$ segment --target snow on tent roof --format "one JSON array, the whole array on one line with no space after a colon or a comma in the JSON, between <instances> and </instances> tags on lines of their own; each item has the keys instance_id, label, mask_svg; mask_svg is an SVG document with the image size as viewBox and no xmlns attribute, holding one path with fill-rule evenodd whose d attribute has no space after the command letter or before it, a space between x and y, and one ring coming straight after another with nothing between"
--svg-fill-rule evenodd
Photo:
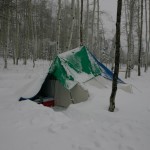
<instances>
[{"instance_id":1,"label":"snow on tent roof","mask_svg":"<svg viewBox=\"0 0 150 150\"><path fill-rule=\"evenodd\" d=\"M101 74L101 70L97 63L96 63L94 59L84 46L83 46L64 53L58 55L53 62L49 70L49 74L50 72L56 79L60 81L60 82L65 88L70 89L74 87L78 82L81 83L85 82L91 79L96 76L100 75Z\"/></svg>"}]
</instances>

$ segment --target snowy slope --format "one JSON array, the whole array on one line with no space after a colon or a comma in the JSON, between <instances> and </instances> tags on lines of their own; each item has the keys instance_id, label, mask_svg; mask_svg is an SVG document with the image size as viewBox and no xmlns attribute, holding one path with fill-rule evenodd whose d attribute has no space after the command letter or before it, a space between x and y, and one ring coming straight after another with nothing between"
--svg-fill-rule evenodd
<instances>
[{"instance_id":1,"label":"snowy slope","mask_svg":"<svg viewBox=\"0 0 150 150\"><path fill-rule=\"evenodd\" d=\"M150 103L149 99L150 95L150 70L147 74L142 72L142 76L138 77L136 71L132 72L132 78L125 81L133 84L133 95L118 89L116 100L116 111L113 113L108 112L109 98L111 92L111 88L104 88L99 89L91 85L87 85L90 95L88 101L74 105L70 105L70 107L66 109L58 109L54 110L35 103L30 101L18 102L18 98L24 94L29 89L34 89L34 86L41 76L45 74L48 70L49 63L39 61L34 69L30 63L26 66L22 66L21 64L17 67L10 64L8 70L3 70L2 65L2 61L0 61L0 128L0 150L74 150L142 150L149 150L150 146Z\"/></svg>"}]
</instances>

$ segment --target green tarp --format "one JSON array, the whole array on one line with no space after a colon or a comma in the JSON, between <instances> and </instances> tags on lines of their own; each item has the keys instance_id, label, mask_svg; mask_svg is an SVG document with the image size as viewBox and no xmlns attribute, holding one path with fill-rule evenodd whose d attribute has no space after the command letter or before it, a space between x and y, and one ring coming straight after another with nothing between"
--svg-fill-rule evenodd
<instances>
[{"instance_id":1,"label":"green tarp","mask_svg":"<svg viewBox=\"0 0 150 150\"><path fill-rule=\"evenodd\" d=\"M60 81L60 82L65 88L70 89L74 87L78 82L81 83L83 83L91 79L96 76L100 75L101 73L100 67L97 64L91 55L86 48L87 47L80 47L75 49L74 49L58 55L53 62L49 70L49 74L50 72L56 79Z\"/></svg>"}]
</instances>

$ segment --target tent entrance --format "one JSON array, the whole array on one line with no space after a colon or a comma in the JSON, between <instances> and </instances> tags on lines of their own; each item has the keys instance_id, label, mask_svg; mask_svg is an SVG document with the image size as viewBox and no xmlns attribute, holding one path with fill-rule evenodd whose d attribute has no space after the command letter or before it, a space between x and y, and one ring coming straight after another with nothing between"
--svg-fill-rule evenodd
<instances>
[{"instance_id":1,"label":"tent entrance","mask_svg":"<svg viewBox=\"0 0 150 150\"><path fill-rule=\"evenodd\" d=\"M53 75L49 74L48 74L44 82L38 95L39 95L38 98L39 99L43 101L39 102L45 106L52 107L54 106L67 107L71 104L74 103L74 104L77 103L87 100L87 99L89 96L89 95L88 91L83 88L83 87L78 84L77 84L70 90L66 89Z\"/></svg>"},{"instance_id":2,"label":"tent entrance","mask_svg":"<svg viewBox=\"0 0 150 150\"><path fill-rule=\"evenodd\" d=\"M82 102L88 99L89 95L88 90L84 89L79 83L75 85L72 89L69 90L62 85L54 76L49 73L45 79L44 83L43 83L41 88L39 92L34 96L30 98L20 98L20 101L24 100L29 99L39 104L43 104L44 106L51 107L58 106L63 107L67 107L71 104L75 104L81 102Z\"/></svg>"},{"instance_id":3,"label":"tent entrance","mask_svg":"<svg viewBox=\"0 0 150 150\"><path fill-rule=\"evenodd\" d=\"M54 107L55 103L54 96L55 98L55 86L56 80L52 75L48 74L40 90L37 94L38 95L36 95L32 98L30 99L33 101L39 104L43 104L45 106L50 107Z\"/></svg>"}]
</instances>

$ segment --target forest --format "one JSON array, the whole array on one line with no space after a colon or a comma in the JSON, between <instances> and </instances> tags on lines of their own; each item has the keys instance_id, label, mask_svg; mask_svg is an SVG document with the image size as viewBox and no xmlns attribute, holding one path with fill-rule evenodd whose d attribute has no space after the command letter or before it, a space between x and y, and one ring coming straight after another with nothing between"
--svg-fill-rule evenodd
<instances>
[{"instance_id":1,"label":"forest","mask_svg":"<svg viewBox=\"0 0 150 150\"><path fill-rule=\"evenodd\" d=\"M19 61L23 60L25 66L30 58L33 62L33 67L35 66L35 62L39 59L49 60L53 60L57 54L67 51L82 45L87 46L89 50L93 53L105 64L110 64L112 69L114 68L115 50L115 31L113 37L106 37L106 30L104 27L103 20L107 14L107 12L101 10L101 4L99 0L25 0L0 0L0 57L4 58L4 68L8 68L7 59L12 58L14 64L18 65ZM135 65L140 65L140 67L145 67L145 71L147 70L149 62L150 32L150 4L149 0L123 0L122 5L121 39L120 58L120 64L126 64L126 73L125 78L130 77L130 73L134 66Z\"/></svg>"}]
</instances>

